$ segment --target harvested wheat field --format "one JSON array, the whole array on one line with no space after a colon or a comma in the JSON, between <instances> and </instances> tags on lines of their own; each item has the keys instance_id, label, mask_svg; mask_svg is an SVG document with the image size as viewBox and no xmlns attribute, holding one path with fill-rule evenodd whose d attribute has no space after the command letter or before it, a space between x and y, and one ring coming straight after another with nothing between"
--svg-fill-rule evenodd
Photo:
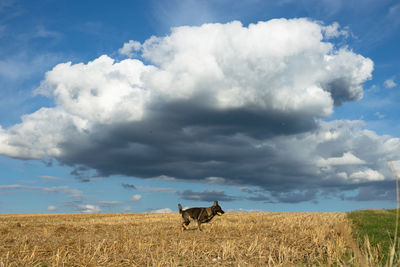
<instances>
[{"instance_id":1,"label":"harvested wheat field","mask_svg":"<svg viewBox=\"0 0 400 267\"><path fill-rule=\"evenodd\" d=\"M189 230L182 231L180 227L180 217L179 213L169 214L83 214L43 215L0 215L0 266L211 266L308 266L355 265L353 249L354 245L345 213L262 213L233 213L215 218L211 223L202 225L203 232L198 231L192 223Z\"/></svg>"}]
</instances>

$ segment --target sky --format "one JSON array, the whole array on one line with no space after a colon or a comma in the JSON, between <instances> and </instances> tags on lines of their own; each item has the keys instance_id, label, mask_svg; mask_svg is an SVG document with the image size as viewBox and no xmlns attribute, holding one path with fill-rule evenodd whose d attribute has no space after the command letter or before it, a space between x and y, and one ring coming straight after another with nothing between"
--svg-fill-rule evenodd
<instances>
[{"instance_id":1,"label":"sky","mask_svg":"<svg viewBox=\"0 0 400 267\"><path fill-rule=\"evenodd\" d=\"M81 1L51 0L33 1L1 0L0 5L0 213L177 212L177 204L182 203L183 207L210 206L215 199L226 212L272 211L277 212L340 212L362 209L395 207L395 179L391 163L400 173L400 72L400 2L387 0L304 0L260 1L209 0L119 1Z\"/></svg>"}]
</instances>

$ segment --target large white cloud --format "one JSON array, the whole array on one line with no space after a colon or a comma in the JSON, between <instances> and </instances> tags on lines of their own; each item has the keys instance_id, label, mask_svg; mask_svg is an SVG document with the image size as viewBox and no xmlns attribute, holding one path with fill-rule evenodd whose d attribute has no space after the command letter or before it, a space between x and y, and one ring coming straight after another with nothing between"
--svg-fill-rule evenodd
<instances>
[{"instance_id":1,"label":"large white cloud","mask_svg":"<svg viewBox=\"0 0 400 267\"><path fill-rule=\"evenodd\" d=\"M156 66L145 65L139 60L127 59L117 63L106 55L86 64L81 63L73 65L69 62L58 65L49 71L37 92L55 98L56 108L42 109L32 114L24 116L22 123L1 132L0 137L3 142L1 153L9 156L25 158L38 158L44 155L60 156L59 143L72 136L70 131L87 132L97 124L109 124L140 120L147 114L149 105L159 102L165 103L182 100L200 101L211 109L227 110L237 108L242 108L266 114L270 113L309 118L328 117L332 112L334 103L359 99L362 95L362 83L371 77L372 61L345 49L336 50L332 44L323 40L326 27L306 19L295 19L291 20L279 19L250 25L245 28L237 21L226 24L208 24L198 27L181 27L173 29L171 35L164 37L152 37L142 45L142 56ZM330 29L329 37L333 35Z\"/></svg>"},{"instance_id":2,"label":"large white cloud","mask_svg":"<svg viewBox=\"0 0 400 267\"><path fill-rule=\"evenodd\" d=\"M160 67L157 72L151 74L149 85L152 89L160 90L164 96L187 99L200 94L207 94L214 105L222 108L251 107L265 111L298 112L311 116L326 117L332 113L332 100L339 105L342 101L357 100L362 97L362 83L371 77L372 61L345 49L336 50L331 43L323 41L325 28L318 24L305 19L286 20L281 19L244 26L238 21L226 24L207 24L200 27L183 27L175 28L170 36L158 38L153 37L143 43L143 57Z\"/></svg>"},{"instance_id":3,"label":"large white cloud","mask_svg":"<svg viewBox=\"0 0 400 267\"><path fill-rule=\"evenodd\" d=\"M42 109L22 117L22 122L6 129L0 128L0 154L16 158L35 159L54 157L64 164L92 168L105 175L116 173L146 178L164 176L175 177L179 179L205 179L218 176L227 183L249 184L279 189L279 179L293 191L297 186L288 186L296 178L304 184L297 187L303 189L319 176L317 185L322 187L324 183L354 184L385 179L387 167L384 162L389 155L398 156L394 149L399 147L399 140L362 129L359 122L322 122L321 119L329 117L335 108L344 102L359 100L363 94L363 83L370 78L373 68L372 61L344 47L336 47L330 40L345 33L337 24L325 26L307 19L278 19L244 26L238 21L225 24L207 24L197 27L175 27L169 36L151 38L141 44L133 40L123 46L119 53L129 56L137 56L143 60L129 58L118 62L104 55L86 64L61 63L46 73L45 78L36 92L54 99L55 107ZM375 147L372 151L365 148L366 143Z\"/></svg>"}]
</instances>

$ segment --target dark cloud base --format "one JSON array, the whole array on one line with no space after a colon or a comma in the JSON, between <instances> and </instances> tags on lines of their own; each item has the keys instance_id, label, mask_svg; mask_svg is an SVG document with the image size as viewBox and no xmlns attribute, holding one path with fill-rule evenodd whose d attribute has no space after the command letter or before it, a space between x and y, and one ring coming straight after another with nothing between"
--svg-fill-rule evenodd
<instances>
[{"instance_id":1,"label":"dark cloud base","mask_svg":"<svg viewBox=\"0 0 400 267\"><path fill-rule=\"evenodd\" d=\"M117 174L141 178L150 178L164 175L184 180L202 180L208 177L226 177L227 183L252 185L261 186L272 190L285 191L300 187L298 184L289 187L291 179L295 180L300 174L295 162L282 162L277 155L276 149L270 146L258 148L252 143L258 143L278 135L294 135L315 129L318 123L312 118L303 118L290 116L264 115L248 110L212 111L182 102L166 106L162 110L160 107L147 118L140 122L133 122L128 124L98 125L92 134L73 139L75 143L69 142L62 145L64 156L58 159L61 163L76 167L74 172L75 176L82 170L88 168L97 170L102 177ZM281 185L286 179L288 184Z\"/></svg>"}]
</instances>

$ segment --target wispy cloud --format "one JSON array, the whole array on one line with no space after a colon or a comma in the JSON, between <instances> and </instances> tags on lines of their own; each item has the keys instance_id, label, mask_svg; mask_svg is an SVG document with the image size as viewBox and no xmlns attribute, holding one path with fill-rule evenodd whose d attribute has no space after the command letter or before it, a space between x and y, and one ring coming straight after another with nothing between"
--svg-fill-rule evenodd
<instances>
[{"instance_id":1,"label":"wispy cloud","mask_svg":"<svg viewBox=\"0 0 400 267\"><path fill-rule=\"evenodd\" d=\"M50 211L55 211L59 208L55 207L57 206L52 205L48 206L47 210Z\"/></svg>"},{"instance_id":2,"label":"wispy cloud","mask_svg":"<svg viewBox=\"0 0 400 267\"><path fill-rule=\"evenodd\" d=\"M12 6L16 3L16 0L4 0L0 1L0 13L7 9L8 8Z\"/></svg>"},{"instance_id":3,"label":"wispy cloud","mask_svg":"<svg viewBox=\"0 0 400 267\"><path fill-rule=\"evenodd\" d=\"M61 60L61 58L59 55L51 53L46 53L34 55L31 56L28 52L23 52L18 54L8 55L0 60L0 78L8 82L19 82L30 79L34 76L41 74Z\"/></svg>"},{"instance_id":4,"label":"wispy cloud","mask_svg":"<svg viewBox=\"0 0 400 267\"><path fill-rule=\"evenodd\" d=\"M208 190L201 192L195 192L191 190L183 190L185 191L178 192L178 194L182 199L187 200L198 201L211 202L216 200L221 201L230 201L237 200L237 198L233 196L227 195L224 191L218 190L212 190L208 191Z\"/></svg>"},{"instance_id":5,"label":"wispy cloud","mask_svg":"<svg viewBox=\"0 0 400 267\"><path fill-rule=\"evenodd\" d=\"M57 186L53 187L33 186L22 185L16 184L12 184L14 185L0 185L0 190L5 191L11 192L17 190L37 191L41 191L45 193L61 193L66 194L69 198L74 199L81 200L85 197L81 191L77 189L72 188L69 186Z\"/></svg>"},{"instance_id":6,"label":"wispy cloud","mask_svg":"<svg viewBox=\"0 0 400 267\"><path fill-rule=\"evenodd\" d=\"M98 201L98 204L101 206L106 207L110 207L120 205L123 203L119 201Z\"/></svg>"},{"instance_id":7,"label":"wispy cloud","mask_svg":"<svg viewBox=\"0 0 400 267\"><path fill-rule=\"evenodd\" d=\"M400 3L398 3L390 7L387 15L388 19L390 19L392 23L394 23L397 27L400 23Z\"/></svg>"},{"instance_id":8,"label":"wispy cloud","mask_svg":"<svg viewBox=\"0 0 400 267\"><path fill-rule=\"evenodd\" d=\"M380 119L386 118L385 117L385 115L380 113L381 112L375 112L375 114L374 115Z\"/></svg>"},{"instance_id":9,"label":"wispy cloud","mask_svg":"<svg viewBox=\"0 0 400 267\"><path fill-rule=\"evenodd\" d=\"M162 27L162 30L167 30L173 27L185 25L199 25L203 23L208 23L217 21L217 13L216 15L217 8L210 6L208 1L201 1L189 0L185 1L173 0L168 1L153 1L153 15L155 19L158 23L158 27Z\"/></svg>"},{"instance_id":10,"label":"wispy cloud","mask_svg":"<svg viewBox=\"0 0 400 267\"><path fill-rule=\"evenodd\" d=\"M157 209L151 210L151 213L172 213L173 211L169 208L160 208L162 209Z\"/></svg>"},{"instance_id":11,"label":"wispy cloud","mask_svg":"<svg viewBox=\"0 0 400 267\"><path fill-rule=\"evenodd\" d=\"M131 184L123 183L121 184L124 189L132 190L136 190L137 189L135 185Z\"/></svg>"},{"instance_id":12,"label":"wispy cloud","mask_svg":"<svg viewBox=\"0 0 400 267\"><path fill-rule=\"evenodd\" d=\"M160 187L142 186L137 186L137 190L139 191L150 192L155 192L172 193L176 193L179 191L173 188L165 187Z\"/></svg>"},{"instance_id":13,"label":"wispy cloud","mask_svg":"<svg viewBox=\"0 0 400 267\"><path fill-rule=\"evenodd\" d=\"M100 181L105 179L105 177L78 177L78 179L82 182L87 182L96 181Z\"/></svg>"},{"instance_id":14,"label":"wispy cloud","mask_svg":"<svg viewBox=\"0 0 400 267\"><path fill-rule=\"evenodd\" d=\"M45 181L49 182L50 181L54 182L58 181L62 182L60 181L71 181L74 179L68 178L64 178L53 176L52 176L43 175L38 177Z\"/></svg>"},{"instance_id":15,"label":"wispy cloud","mask_svg":"<svg viewBox=\"0 0 400 267\"><path fill-rule=\"evenodd\" d=\"M161 175L159 176L148 178L152 180L157 180L171 182L176 182L180 180L178 179L177 178L165 175Z\"/></svg>"},{"instance_id":16,"label":"wispy cloud","mask_svg":"<svg viewBox=\"0 0 400 267\"><path fill-rule=\"evenodd\" d=\"M28 44L34 40L35 39L46 39L47 43L52 42L52 43L61 41L64 35L60 32L48 29L45 26L41 25L37 25L37 26L30 30L16 35L18 42Z\"/></svg>"},{"instance_id":17,"label":"wispy cloud","mask_svg":"<svg viewBox=\"0 0 400 267\"><path fill-rule=\"evenodd\" d=\"M364 50L371 49L383 43L394 34L395 34L399 27L400 23L400 4L396 3L395 5L387 6L386 1L369 1L369 2L364 9L368 11L364 12L364 18L359 18L364 21L364 27L360 30L364 32L359 36ZM373 18L377 16L375 12L379 13L380 20L366 18Z\"/></svg>"},{"instance_id":18,"label":"wispy cloud","mask_svg":"<svg viewBox=\"0 0 400 267\"><path fill-rule=\"evenodd\" d=\"M226 182L227 182L225 178L219 177L209 177L205 178L205 179L208 184L226 184Z\"/></svg>"},{"instance_id":19,"label":"wispy cloud","mask_svg":"<svg viewBox=\"0 0 400 267\"><path fill-rule=\"evenodd\" d=\"M242 208L238 208L236 209L227 209L226 212L233 213L241 213L256 212L261 212L261 210L253 209L246 209Z\"/></svg>"},{"instance_id":20,"label":"wispy cloud","mask_svg":"<svg viewBox=\"0 0 400 267\"><path fill-rule=\"evenodd\" d=\"M124 206L122 210L125 212L131 212L133 210L132 207L128 206L125 206L125 208Z\"/></svg>"},{"instance_id":21,"label":"wispy cloud","mask_svg":"<svg viewBox=\"0 0 400 267\"><path fill-rule=\"evenodd\" d=\"M56 186L58 187L44 188L43 191L51 193L53 192L56 193L63 193L67 194L68 197L74 199L82 199L86 197L83 194L83 192L77 189L72 188L69 186Z\"/></svg>"}]
</instances>

